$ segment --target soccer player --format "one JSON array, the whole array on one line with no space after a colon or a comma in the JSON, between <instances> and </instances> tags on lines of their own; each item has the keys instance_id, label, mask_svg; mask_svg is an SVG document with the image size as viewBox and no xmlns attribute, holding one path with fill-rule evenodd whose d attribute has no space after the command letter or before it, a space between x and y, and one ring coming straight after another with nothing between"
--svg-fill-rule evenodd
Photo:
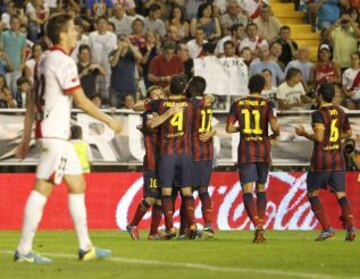
<instances>
[{"instance_id":1,"label":"soccer player","mask_svg":"<svg viewBox=\"0 0 360 279\"><path fill-rule=\"evenodd\" d=\"M148 102L140 102L134 106L134 111L142 111L155 112L161 115L172 107L177 105L182 107L182 111L178 112L166 121L160 126L159 139L160 156L159 163L159 184L161 188L162 204L165 217L165 224L166 228L165 235L165 239L170 239L176 236L176 230L173 226L173 213L172 190L176 170L180 171L181 181L181 191L183 195L185 204L189 238L192 239L196 236L197 230L194 219L194 199L192 194L191 179L191 168L192 164L191 145L191 123L193 116L193 112L200 106L203 101L195 100L189 101L183 94L187 84L186 77L182 75L176 75L171 78L170 85L170 97L166 100L160 100Z\"/></svg>"},{"instance_id":2,"label":"soccer player","mask_svg":"<svg viewBox=\"0 0 360 279\"><path fill-rule=\"evenodd\" d=\"M208 191L213 165L213 141L212 139L216 132L212 128L212 115L213 111L211 105L202 107L195 112L192 128L192 147L193 163L192 172L193 170L192 178L193 178L192 182L193 190L198 190L200 199L202 204L202 213L204 221L204 226L203 231L209 239L214 236L214 231L211 226L212 220L212 202ZM204 93L206 88L206 80L202 77L198 76L194 76L189 82L187 86L186 94L190 97L196 98L200 100L204 97Z\"/></svg>"},{"instance_id":3,"label":"soccer player","mask_svg":"<svg viewBox=\"0 0 360 279\"><path fill-rule=\"evenodd\" d=\"M154 128L156 128L169 118L182 110L179 106L174 106L168 110L160 116L155 113L148 112L144 112L142 116L142 123L141 130L143 134L145 150L144 163L143 161L144 193L144 198L139 204L131 222L127 226L126 228L132 239L136 240L140 239L139 232L137 226L150 207L152 207L152 216L151 227L148 239L151 240L157 240L162 238L158 233L159 222L161 221L162 213L160 194L158 186L157 168L158 162L158 131ZM151 86L148 91L148 97L151 100L158 100L163 98L163 93L161 87L157 86Z\"/></svg>"},{"instance_id":4,"label":"soccer player","mask_svg":"<svg viewBox=\"0 0 360 279\"><path fill-rule=\"evenodd\" d=\"M270 141L279 136L280 130L277 121L275 108L273 103L265 99L260 95L265 85L265 80L262 75L256 74L251 77L248 84L250 95L234 102L231 107L227 120L226 132L231 133L240 133L240 142L238 148L238 161L240 180L243 191L243 200L246 211L256 229L253 243L260 243L265 240L263 227L265 219L267 200L265 190L269 169L270 159ZM255 182L256 188L257 201L255 205L253 198L253 185ZM269 124L273 133L270 137L268 134L268 128ZM238 121L238 126L233 125Z\"/></svg>"},{"instance_id":5,"label":"soccer player","mask_svg":"<svg viewBox=\"0 0 360 279\"><path fill-rule=\"evenodd\" d=\"M121 124L98 110L85 95L81 87L76 65L70 56L71 50L76 47L78 33L70 15L60 14L50 18L47 24L47 35L55 46L41 58L35 69L34 88L28 100L24 124L24 133L22 141L17 151L17 157L24 158L29 148L33 123L36 118L35 134L41 145L41 155L37 168L35 185L25 205L23 226L20 240L13 259L17 262L50 263L50 259L43 257L32 252L32 243L47 200L53 189L53 184L59 184L64 177L69 191L68 200L69 208L75 227L79 243L79 260L86 261L109 256L111 251L94 247L88 234L86 210L84 197L85 189L85 184L79 160L69 140L70 136L70 121L72 101L81 109L93 117L106 124L117 133L121 130Z\"/></svg>"},{"instance_id":6,"label":"soccer player","mask_svg":"<svg viewBox=\"0 0 360 279\"><path fill-rule=\"evenodd\" d=\"M346 195L345 163L342 150L342 140L351 137L352 133L348 118L341 108L332 104L335 93L334 86L328 83L323 83L318 89L318 100L320 103L320 108L312 113L312 123L313 133L307 132L303 126L296 127L295 131L298 136L302 136L314 142L314 146L311 161L311 166L307 176L307 185L309 201L314 214L322 226L322 230L318 238L315 239L318 241L325 240L334 236L334 232L326 216L324 208L319 198L320 189L329 187L330 190L335 193L337 199L341 209L342 215L341 217L345 228L347 231L345 241L353 241L356 235L351 208Z\"/></svg>"}]
</instances>

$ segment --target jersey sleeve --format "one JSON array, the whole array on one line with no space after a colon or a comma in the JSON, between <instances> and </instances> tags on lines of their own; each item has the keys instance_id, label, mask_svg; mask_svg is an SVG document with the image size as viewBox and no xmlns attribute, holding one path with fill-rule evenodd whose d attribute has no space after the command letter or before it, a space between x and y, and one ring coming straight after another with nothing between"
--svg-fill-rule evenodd
<instances>
[{"instance_id":1,"label":"jersey sleeve","mask_svg":"<svg viewBox=\"0 0 360 279\"><path fill-rule=\"evenodd\" d=\"M322 126L323 124L323 118L321 113L319 112L321 111L315 111L314 113L313 111L311 118L312 116L312 126L315 127L315 125L321 124Z\"/></svg>"},{"instance_id":2,"label":"jersey sleeve","mask_svg":"<svg viewBox=\"0 0 360 279\"><path fill-rule=\"evenodd\" d=\"M78 70L76 65L74 61L70 58L68 62L63 64L63 67L58 67L60 68L56 70L58 80L62 89L64 94L71 94L76 90L80 88L81 88L80 80L78 74Z\"/></svg>"},{"instance_id":3,"label":"jersey sleeve","mask_svg":"<svg viewBox=\"0 0 360 279\"><path fill-rule=\"evenodd\" d=\"M144 106L146 112L155 112L159 113L160 101L161 100L152 100L152 101L145 103Z\"/></svg>"},{"instance_id":4,"label":"jersey sleeve","mask_svg":"<svg viewBox=\"0 0 360 279\"><path fill-rule=\"evenodd\" d=\"M230 111L227 117L227 124L233 124L237 121L236 114L236 102L234 102L231 107L230 110Z\"/></svg>"}]
</instances>

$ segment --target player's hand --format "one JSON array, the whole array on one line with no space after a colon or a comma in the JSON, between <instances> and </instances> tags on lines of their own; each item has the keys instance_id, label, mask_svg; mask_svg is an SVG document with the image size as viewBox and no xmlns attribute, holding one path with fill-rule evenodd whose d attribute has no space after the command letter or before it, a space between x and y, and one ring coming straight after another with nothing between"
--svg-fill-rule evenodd
<instances>
[{"instance_id":1,"label":"player's hand","mask_svg":"<svg viewBox=\"0 0 360 279\"><path fill-rule=\"evenodd\" d=\"M177 103L169 109L169 111L170 115L174 115L179 112L182 112L183 110L183 106L181 104Z\"/></svg>"},{"instance_id":2,"label":"player's hand","mask_svg":"<svg viewBox=\"0 0 360 279\"><path fill-rule=\"evenodd\" d=\"M270 144L273 145L277 144L278 142L278 136L274 135L276 134L271 134L273 135L269 136Z\"/></svg>"},{"instance_id":3,"label":"player's hand","mask_svg":"<svg viewBox=\"0 0 360 279\"><path fill-rule=\"evenodd\" d=\"M21 141L21 142L17 148L15 152L15 157L22 160L25 158L28 152L30 144L28 141Z\"/></svg>"},{"instance_id":4,"label":"player's hand","mask_svg":"<svg viewBox=\"0 0 360 279\"><path fill-rule=\"evenodd\" d=\"M205 142L212 138L213 136L213 132L211 131L207 131L207 132L200 134L199 137L201 142Z\"/></svg>"},{"instance_id":5,"label":"player's hand","mask_svg":"<svg viewBox=\"0 0 360 279\"><path fill-rule=\"evenodd\" d=\"M108 125L114 132L116 134L117 134L121 133L122 129L122 124L118 121L114 119L111 119L111 120Z\"/></svg>"},{"instance_id":6,"label":"player's hand","mask_svg":"<svg viewBox=\"0 0 360 279\"><path fill-rule=\"evenodd\" d=\"M300 136L304 136L305 132L305 128L301 125L297 127L295 127L295 131L296 135Z\"/></svg>"}]
</instances>

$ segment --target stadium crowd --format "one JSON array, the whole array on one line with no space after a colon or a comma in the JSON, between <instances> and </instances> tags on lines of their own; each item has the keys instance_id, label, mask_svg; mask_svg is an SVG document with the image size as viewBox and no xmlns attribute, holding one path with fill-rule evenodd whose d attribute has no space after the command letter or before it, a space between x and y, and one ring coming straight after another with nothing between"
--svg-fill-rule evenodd
<instances>
[{"instance_id":1,"label":"stadium crowd","mask_svg":"<svg viewBox=\"0 0 360 279\"><path fill-rule=\"evenodd\" d=\"M275 102L280 110L309 109L315 105L315 90L318 85L326 81L336 85L336 103L350 109L360 109L360 55L358 51L358 40L360 33L358 25L360 20L357 2L345 0L295 2L294 9L306 10L306 18L321 35L316 61L310 61L310 47L301 47L292 39L290 27L282 24L273 14L268 1L242 0L152 0L148 1L136 0L85 0L81 1L67 0L42 0L8 1L4 0L0 6L1 13L0 34L0 108L25 108L26 95L30 92L36 63L44 51L51 47L51 43L44 35L44 27L48 18L55 13L65 11L72 15L79 31L79 42L77 48L73 50L72 57L77 63L82 85L87 96L100 107L132 108L136 101L145 97L147 90L152 84L167 88L172 75L183 73L190 79L194 74L194 59L207 56L222 57L241 57L248 67L249 76L260 72L266 79L266 87L263 93Z\"/></svg>"}]
</instances>

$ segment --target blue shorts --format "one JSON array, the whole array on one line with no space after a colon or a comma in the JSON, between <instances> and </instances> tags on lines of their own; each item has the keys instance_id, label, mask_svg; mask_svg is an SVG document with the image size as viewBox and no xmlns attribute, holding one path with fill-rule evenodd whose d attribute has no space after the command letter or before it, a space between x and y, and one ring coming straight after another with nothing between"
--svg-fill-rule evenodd
<instances>
[{"instance_id":1,"label":"blue shorts","mask_svg":"<svg viewBox=\"0 0 360 279\"><path fill-rule=\"evenodd\" d=\"M143 194L144 198L149 197L151 197L157 199L160 197L160 189L158 183L158 178L156 172L156 170L144 169L143 172L144 185L143 186Z\"/></svg>"},{"instance_id":2,"label":"blue shorts","mask_svg":"<svg viewBox=\"0 0 360 279\"><path fill-rule=\"evenodd\" d=\"M192 173L192 181L191 186L194 188L205 186L207 187L210 183L211 176L213 164L213 160L202 160L200 161L195 161L193 162Z\"/></svg>"},{"instance_id":3,"label":"blue shorts","mask_svg":"<svg viewBox=\"0 0 360 279\"><path fill-rule=\"evenodd\" d=\"M239 169L240 181L242 185L249 183L265 184L267 181L269 170L269 163L260 163L254 162L256 163L240 163L239 165Z\"/></svg>"},{"instance_id":4,"label":"blue shorts","mask_svg":"<svg viewBox=\"0 0 360 279\"><path fill-rule=\"evenodd\" d=\"M308 192L317 191L315 190L323 189L327 189L329 188L331 192L345 192L346 179L345 176L345 171L335 171L313 172L309 171L307 175L307 188Z\"/></svg>"},{"instance_id":5,"label":"blue shorts","mask_svg":"<svg viewBox=\"0 0 360 279\"><path fill-rule=\"evenodd\" d=\"M180 188L185 187L191 187L191 179L192 159L192 155L180 155L174 154L176 155L164 155L160 157L158 170L159 178L159 183L160 187L173 187L175 181L175 177L177 177L177 182L181 181L179 186Z\"/></svg>"}]
</instances>

